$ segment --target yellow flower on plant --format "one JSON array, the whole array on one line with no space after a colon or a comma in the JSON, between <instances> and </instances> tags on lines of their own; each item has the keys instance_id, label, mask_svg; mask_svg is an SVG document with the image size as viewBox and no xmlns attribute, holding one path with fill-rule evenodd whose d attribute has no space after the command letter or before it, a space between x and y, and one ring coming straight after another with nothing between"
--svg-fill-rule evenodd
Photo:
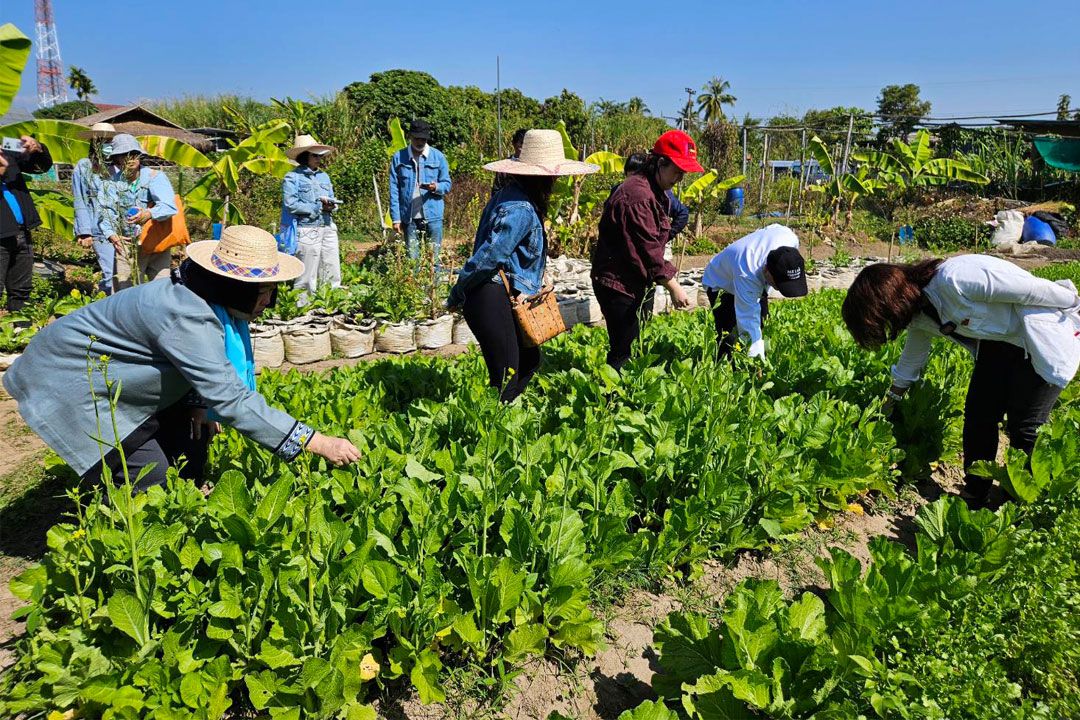
<instances>
[{"instance_id":1,"label":"yellow flower on plant","mask_svg":"<svg viewBox=\"0 0 1080 720\"><path fill-rule=\"evenodd\" d=\"M360 676L362 680L367 681L375 678L380 670L380 666L371 653L367 653L360 661Z\"/></svg>"},{"instance_id":2,"label":"yellow flower on plant","mask_svg":"<svg viewBox=\"0 0 1080 720\"><path fill-rule=\"evenodd\" d=\"M72 540L79 540L85 537L87 532L82 528L77 528L72 534Z\"/></svg>"},{"instance_id":3,"label":"yellow flower on plant","mask_svg":"<svg viewBox=\"0 0 1080 720\"><path fill-rule=\"evenodd\" d=\"M846 508L848 512L859 515L864 515L864 508L857 503L849 503Z\"/></svg>"},{"instance_id":4,"label":"yellow flower on plant","mask_svg":"<svg viewBox=\"0 0 1080 720\"><path fill-rule=\"evenodd\" d=\"M77 288L73 288L70 294L72 298L77 299L81 299L82 295L81 291Z\"/></svg>"}]
</instances>

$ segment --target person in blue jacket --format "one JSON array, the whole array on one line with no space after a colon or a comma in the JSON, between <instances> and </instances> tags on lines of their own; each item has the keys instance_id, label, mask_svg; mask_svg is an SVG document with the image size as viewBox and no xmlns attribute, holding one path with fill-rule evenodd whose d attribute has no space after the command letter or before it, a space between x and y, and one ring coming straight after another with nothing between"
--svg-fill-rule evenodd
<instances>
[{"instance_id":1,"label":"person in blue jacket","mask_svg":"<svg viewBox=\"0 0 1080 720\"><path fill-rule=\"evenodd\" d=\"M114 292L113 281L115 266L115 247L101 231L99 221L98 198L104 172L107 143L117 134L113 126L107 123L96 123L83 135L89 142L89 154L75 165L71 180L73 196L74 228L78 244L85 248L93 248L102 274L98 289L109 296Z\"/></svg>"},{"instance_id":2,"label":"person in blue jacket","mask_svg":"<svg viewBox=\"0 0 1080 720\"><path fill-rule=\"evenodd\" d=\"M466 321L480 346L488 370L490 386L499 389L502 402L510 402L520 395L541 362L540 348L523 343L512 312L511 297L534 295L541 290L547 254L547 240L543 222L555 181L560 176L589 174L599 170L596 165L566 159L560 133L554 130L527 130L519 157L490 163L484 166L485 170L505 174L506 180L502 187L488 202L482 214L475 237L473 254L462 268L446 304L451 308L461 307Z\"/></svg>"},{"instance_id":3,"label":"person in blue jacket","mask_svg":"<svg viewBox=\"0 0 1080 720\"><path fill-rule=\"evenodd\" d=\"M283 180L283 222L289 218L295 225L297 245L295 254L305 265L304 273L295 282L302 292L297 302L300 307L307 304L321 282L335 288L341 286L340 248L337 227L332 217L339 203L335 197L330 177L322 168L326 158L335 148L317 143L311 135L300 135L286 152L287 157L298 164Z\"/></svg>"},{"instance_id":4,"label":"person in blue jacket","mask_svg":"<svg viewBox=\"0 0 1080 720\"><path fill-rule=\"evenodd\" d=\"M426 120L416 119L410 125L409 134L410 144L392 156L390 172L390 214L395 233L404 234L409 257L419 260L421 247L420 236L424 235L431 244L437 265L441 248L444 207L444 196L452 189L448 162L442 152L429 145L431 126Z\"/></svg>"}]
</instances>

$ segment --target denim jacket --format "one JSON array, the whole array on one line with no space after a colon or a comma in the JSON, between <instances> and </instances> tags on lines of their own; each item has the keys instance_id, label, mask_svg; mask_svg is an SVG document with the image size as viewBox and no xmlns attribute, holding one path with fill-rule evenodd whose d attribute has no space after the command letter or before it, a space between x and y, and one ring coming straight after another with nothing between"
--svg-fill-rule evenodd
<instances>
[{"instance_id":1,"label":"denim jacket","mask_svg":"<svg viewBox=\"0 0 1080 720\"><path fill-rule=\"evenodd\" d=\"M313 170L305 166L300 166L287 173L283 182L283 208L294 216L299 227L328 226L333 223L331 212L324 212L319 198L334 198L332 183L326 172Z\"/></svg>"},{"instance_id":2,"label":"denim jacket","mask_svg":"<svg viewBox=\"0 0 1080 720\"><path fill-rule=\"evenodd\" d=\"M90 236L97 240L105 239L98 222L99 212L97 204L101 189L102 177L93 171L90 159L84 157L76 164L71 178L73 197L74 219L74 228L76 236Z\"/></svg>"},{"instance_id":3,"label":"denim jacket","mask_svg":"<svg viewBox=\"0 0 1080 720\"><path fill-rule=\"evenodd\" d=\"M441 221L444 213L444 197L451 189L451 182L447 160L439 150L429 146L427 156L422 158L420 184L435 182L438 186L436 191L421 190L423 216L426 221ZM408 222L410 218L410 211L415 180L415 173L411 153L411 147L407 146L393 155L390 170L390 213L392 222Z\"/></svg>"},{"instance_id":4,"label":"denim jacket","mask_svg":"<svg viewBox=\"0 0 1080 720\"><path fill-rule=\"evenodd\" d=\"M542 223L526 195L515 184L503 188L489 201L482 214L474 242L474 252L462 269L448 299L448 306L455 307L462 304L469 290L487 281L502 282L497 273L500 268L504 270L513 289L528 296L541 290L546 261L546 249Z\"/></svg>"},{"instance_id":5,"label":"denim jacket","mask_svg":"<svg viewBox=\"0 0 1080 720\"><path fill-rule=\"evenodd\" d=\"M138 236L138 228L126 222L125 215L129 208L147 209L153 203L150 213L153 220L164 220L176 214L178 210L175 199L176 195L170 180L164 172L156 168L141 167L138 182L130 183L119 169L111 168L109 178L103 178L93 186L96 191L95 206L97 210L100 236L106 238L113 236Z\"/></svg>"}]
</instances>

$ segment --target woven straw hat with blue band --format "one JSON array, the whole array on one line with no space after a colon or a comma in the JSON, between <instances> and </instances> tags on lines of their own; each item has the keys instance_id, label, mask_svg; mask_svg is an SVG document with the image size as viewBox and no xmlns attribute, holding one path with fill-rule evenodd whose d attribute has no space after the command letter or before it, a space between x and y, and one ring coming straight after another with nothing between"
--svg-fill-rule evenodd
<instances>
[{"instance_id":1,"label":"woven straw hat with blue band","mask_svg":"<svg viewBox=\"0 0 1080 720\"><path fill-rule=\"evenodd\" d=\"M267 231L254 226L238 225L225 227L220 241L202 241L193 243L186 248L188 257L194 262L210 272L245 282L283 282L295 279L301 275L304 269L304 263L297 258L278 251L276 238Z\"/></svg>"}]
</instances>

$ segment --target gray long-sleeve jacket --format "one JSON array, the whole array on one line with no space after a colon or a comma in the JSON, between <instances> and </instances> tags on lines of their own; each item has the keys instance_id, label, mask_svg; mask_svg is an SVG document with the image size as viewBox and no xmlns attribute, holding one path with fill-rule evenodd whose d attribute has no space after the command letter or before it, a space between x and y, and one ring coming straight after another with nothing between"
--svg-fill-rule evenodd
<instances>
[{"instance_id":1,"label":"gray long-sleeve jacket","mask_svg":"<svg viewBox=\"0 0 1080 720\"><path fill-rule=\"evenodd\" d=\"M312 428L269 406L262 396L244 385L226 357L223 327L208 304L186 287L164 277L95 302L52 323L40 331L3 377L4 388L18 401L18 410L29 426L81 476L100 460L94 396L101 416L102 433L109 444L114 442L104 379L100 371L93 374L93 393L87 375L88 354L95 361L107 355L109 379L122 382L116 417L119 439L126 437L153 414L176 403L193 389L227 424L288 460L294 458L312 437Z\"/></svg>"}]
</instances>

